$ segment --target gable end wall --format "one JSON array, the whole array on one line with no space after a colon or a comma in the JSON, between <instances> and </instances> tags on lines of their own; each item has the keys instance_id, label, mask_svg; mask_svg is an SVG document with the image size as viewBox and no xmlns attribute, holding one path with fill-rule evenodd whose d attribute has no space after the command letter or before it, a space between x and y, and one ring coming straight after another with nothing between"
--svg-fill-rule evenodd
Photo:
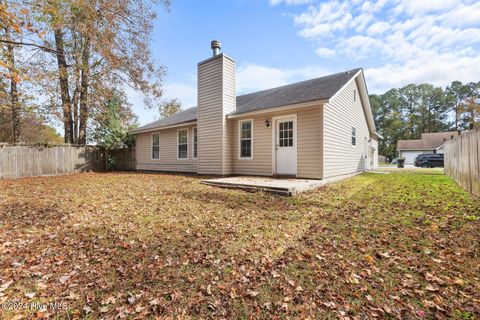
<instances>
[{"instance_id":1,"label":"gable end wall","mask_svg":"<svg viewBox=\"0 0 480 320\"><path fill-rule=\"evenodd\" d=\"M324 122L323 143L324 165L323 176L326 178L360 172L365 170L365 155L367 150L366 143L370 136L365 114L362 105L357 84L354 79L336 95L329 103L324 106ZM352 146L351 139L352 127L356 127L356 146ZM356 101L354 101L354 90L356 90Z\"/></svg>"}]
</instances>

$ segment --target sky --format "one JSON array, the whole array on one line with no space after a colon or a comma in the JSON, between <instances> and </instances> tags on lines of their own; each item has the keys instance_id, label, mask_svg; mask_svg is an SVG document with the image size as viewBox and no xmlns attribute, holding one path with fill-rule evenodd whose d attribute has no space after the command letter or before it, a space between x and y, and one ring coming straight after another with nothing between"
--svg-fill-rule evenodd
<instances>
[{"instance_id":1,"label":"sky","mask_svg":"<svg viewBox=\"0 0 480 320\"><path fill-rule=\"evenodd\" d=\"M364 68L369 93L382 93L392 88L414 83L427 82L444 87L454 80L465 82L480 81L480 0L380 0L376 1L340 0L173 0L169 12L159 6L151 44L155 61L165 66L168 71L164 80L164 95L166 99L178 98L184 109L196 105L196 79L197 63L211 56L210 42L215 39L222 43L222 52L236 61L237 94L243 94L314 78L358 67ZM141 125L159 119L158 110L145 108L140 95L133 91L128 91L128 96Z\"/></svg>"}]
</instances>

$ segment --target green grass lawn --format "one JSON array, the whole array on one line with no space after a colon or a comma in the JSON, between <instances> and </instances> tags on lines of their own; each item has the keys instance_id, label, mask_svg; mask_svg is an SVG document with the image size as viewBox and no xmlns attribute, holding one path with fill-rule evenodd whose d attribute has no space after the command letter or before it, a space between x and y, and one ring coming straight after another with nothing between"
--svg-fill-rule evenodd
<instances>
[{"instance_id":1,"label":"green grass lawn","mask_svg":"<svg viewBox=\"0 0 480 320\"><path fill-rule=\"evenodd\" d=\"M480 200L472 198L448 177L430 172L398 173L388 174L364 174L293 198L216 188L200 184L200 177L179 175L122 173L108 174L87 174L0 181L0 318L29 317L85 318L93 319L118 317L135 318L275 318L399 318L443 318L474 319L480 317ZM7 310L15 299L17 306L56 302L60 304L60 310Z\"/></svg>"}]
</instances>

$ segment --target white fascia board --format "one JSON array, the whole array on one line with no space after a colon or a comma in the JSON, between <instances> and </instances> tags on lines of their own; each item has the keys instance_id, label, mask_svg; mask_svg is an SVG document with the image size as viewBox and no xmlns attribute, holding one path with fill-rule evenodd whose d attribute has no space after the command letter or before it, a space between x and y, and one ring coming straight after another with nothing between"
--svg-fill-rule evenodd
<instances>
[{"instance_id":1,"label":"white fascia board","mask_svg":"<svg viewBox=\"0 0 480 320\"><path fill-rule=\"evenodd\" d=\"M150 132L154 131L158 131L167 129L176 128L184 126L189 126L197 124L197 121L193 121L191 122L187 122L179 124L162 127L158 127L150 128L142 130L133 130L132 133L135 134Z\"/></svg>"},{"instance_id":2,"label":"white fascia board","mask_svg":"<svg viewBox=\"0 0 480 320\"><path fill-rule=\"evenodd\" d=\"M325 99L321 100L318 100L309 102L301 103L279 107L275 107L258 110L243 113L239 114L227 115L227 119L241 118L243 117L259 115L269 113L274 113L289 110L309 107L318 106L328 103L329 100Z\"/></svg>"}]
</instances>

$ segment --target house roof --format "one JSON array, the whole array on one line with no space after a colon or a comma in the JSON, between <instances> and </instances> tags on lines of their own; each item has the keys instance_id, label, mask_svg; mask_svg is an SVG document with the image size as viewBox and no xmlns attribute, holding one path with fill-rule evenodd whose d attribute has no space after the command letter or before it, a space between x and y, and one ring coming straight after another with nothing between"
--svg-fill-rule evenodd
<instances>
[{"instance_id":1,"label":"house roof","mask_svg":"<svg viewBox=\"0 0 480 320\"><path fill-rule=\"evenodd\" d=\"M167 118L161 119L140 127L135 130L135 132L167 127L176 125L185 124L189 122L195 122L197 119L197 107L193 107L188 109L181 111Z\"/></svg>"},{"instance_id":2,"label":"house roof","mask_svg":"<svg viewBox=\"0 0 480 320\"><path fill-rule=\"evenodd\" d=\"M232 114L240 114L265 109L278 107L295 104L329 99L337 92L353 77L362 69L358 68L347 71L326 76L279 87L244 95L237 97L237 108Z\"/></svg>"},{"instance_id":3,"label":"house roof","mask_svg":"<svg viewBox=\"0 0 480 320\"><path fill-rule=\"evenodd\" d=\"M249 112L303 103L330 99L350 80L362 69L358 68L351 70L305 81L270 89L238 96L236 98L236 110L229 115L237 115ZM159 129L176 125L184 124L196 121L197 117L197 107L192 107L176 114L168 118L161 119L140 127L135 130L135 132L146 131L154 129Z\"/></svg>"},{"instance_id":4,"label":"house roof","mask_svg":"<svg viewBox=\"0 0 480 320\"><path fill-rule=\"evenodd\" d=\"M405 140L398 140L397 145L397 151L404 150L411 150L432 151L439 147L439 146L443 145L444 141L451 139L458 134L456 131L451 131L449 132L428 133L424 133L421 135L421 139Z\"/></svg>"}]
</instances>

